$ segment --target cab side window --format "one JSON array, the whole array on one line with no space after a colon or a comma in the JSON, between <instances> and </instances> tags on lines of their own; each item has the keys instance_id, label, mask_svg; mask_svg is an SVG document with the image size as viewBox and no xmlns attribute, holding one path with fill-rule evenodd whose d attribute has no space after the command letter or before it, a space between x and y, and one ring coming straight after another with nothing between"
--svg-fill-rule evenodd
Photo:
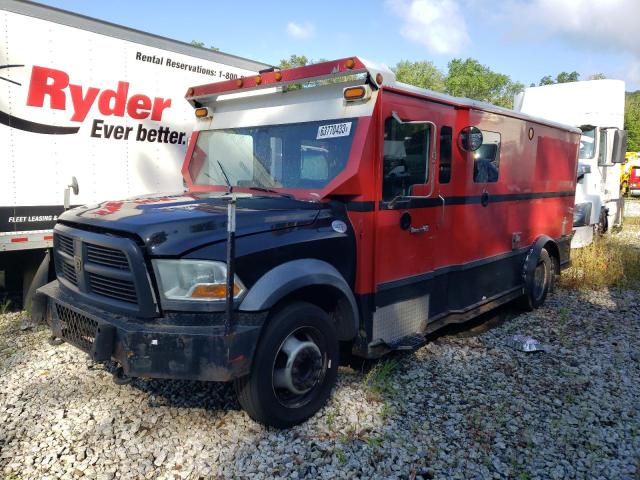
<instances>
[{"instance_id":1,"label":"cab side window","mask_svg":"<svg viewBox=\"0 0 640 480\"><path fill-rule=\"evenodd\" d=\"M428 164L430 144L430 125L422 123L399 123L392 116L385 120L383 163L383 200L388 201L398 196L410 196L414 185L424 185L428 179Z\"/></svg>"},{"instance_id":2,"label":"cab side window","mask_svg":"<svg viewBox=\"0 0 640 480\"><path fill-rule=\"evenodd\" d=\"M444 184L449 183L451 179L452 155L452 136L453 138L452 128L448 126L443 126L440 130L440 147L439 170L439 183Z\"/></svg>"},{"instance_id":3,"label":"cab side window","mask_svg":"<svg viewBox=\"0 0 640 480\"><path fill-rule=\"evenodd\" d=\"M482 145L476 150L472 152L474 160L474 183L494 183L498 181L499 173L500 151L500 144L501 138L498 132L482 131L483 139Z\"/></svg>"},{"instance_id":4,"label":"cab side window","mask_svg":"<svg viewBox=\"0 0 640 480\"><path fill-rule=\"evenodd\" d=\"M601 166L606 165L607 161L607 137L605 129L601 129L599 136L598 165Z\"/></svg>"}]
</instances>

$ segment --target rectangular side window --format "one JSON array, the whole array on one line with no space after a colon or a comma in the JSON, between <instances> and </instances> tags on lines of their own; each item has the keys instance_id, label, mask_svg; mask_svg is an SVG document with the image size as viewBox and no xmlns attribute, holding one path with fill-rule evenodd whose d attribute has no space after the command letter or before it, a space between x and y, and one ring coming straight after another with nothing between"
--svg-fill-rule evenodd
<instances>
[{"instance_id":1,"label":"rectangular side window","mask_svg":"<svg viewBox=\"0 0 640 480\"><path fill-rule=\"evenodd\" d=\"M443 126L440 131L440 152L439 175L439 183L444 184L449 183L451 179L452 157L452 128L448 126Z\"/></svg>"},{"instance_id":2,"label":"rectangular side window","mask_svg":"<svg viewBox=\"0 0 640 480\"><path fill-rule=\"evenodd\" d=\"M606 165L607 161L607 135L605 129L601 129L599 135L598 166L602 166Z\"/></svg>"},{"instance_id":3,"label":"rectangular side window","mask_svg":"<svg viewBox=\"0 0 640 480\"><path fill-rule=\"evenodd\" d=\"M411 196L413 185L424 185L428 179L428 166L430 143L430 125L425 123L399 123L392 117L388 117L385 122L383 164L383 200L388 201L398 196Z\"/></svg>"},{"instance_id":4,"label":"rectangular side window","mask_svg":"<svg viewBox=\"0 0 640 480\"><path fill-rule=\"evenodd\" d=\"M500 146L501 138L498 132L482 131L483 139L482 145L476 150L472 152L474 160L474 183L493 183L498 181L499 174Z\"/></svg>"}]
</instances>

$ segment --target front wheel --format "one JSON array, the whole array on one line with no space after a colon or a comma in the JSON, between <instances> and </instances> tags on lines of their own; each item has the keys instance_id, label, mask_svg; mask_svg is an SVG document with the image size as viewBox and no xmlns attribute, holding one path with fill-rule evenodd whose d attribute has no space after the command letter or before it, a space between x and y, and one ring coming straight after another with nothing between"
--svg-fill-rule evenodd
<instances>
[{"instance_id":1,"label":"front wheel","mask_svg":"<svg viewBox=\"0 0 640 480\"><path fill-rule=\"evenodd\" d=\"M328 314L317 306L303 302L297 302L285 306L270 319L256 352L250 374L235 381L234 385L240 404L250 417L263 424L279 428L286 428L302 422L317 412L326 402L336 381L339 358L339 345L335 327Z\"/></svg>"}]
</instances>

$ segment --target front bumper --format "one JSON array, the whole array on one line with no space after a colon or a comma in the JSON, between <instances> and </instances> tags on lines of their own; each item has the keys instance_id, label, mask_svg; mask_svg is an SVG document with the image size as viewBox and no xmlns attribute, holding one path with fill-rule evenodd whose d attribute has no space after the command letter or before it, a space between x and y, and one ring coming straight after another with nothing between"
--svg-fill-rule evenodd
<instances>
[{"instance_id":1,"label":"front bumper","mask_svg":"<svg viewBox=\"0 0 640 480\"><path fill-rule=\"evenodd\" d=\"M226 381L248 374L252 360L266 312L237 312L232 333L225 335L224 314L192 314L174 315L151 319L143 319L115 314L79 302L73 294L54 281L39 289L38 293L48 297L48 321L54 335L86 352L96 361L114 360L122 366L125 374L135 377L183 379L210 381Z\"/></svg>"}]
</instances>

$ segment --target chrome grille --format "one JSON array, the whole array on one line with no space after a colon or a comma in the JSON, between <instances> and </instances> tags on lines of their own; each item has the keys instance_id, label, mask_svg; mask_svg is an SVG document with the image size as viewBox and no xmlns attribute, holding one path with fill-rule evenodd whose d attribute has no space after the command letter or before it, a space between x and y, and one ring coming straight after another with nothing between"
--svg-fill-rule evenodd
<instances>
[{"instance_id":1,"label":"chrome grille","mask_svg":"<svg viewBox=\"0 0 640 480\"><path fill-rule=\"evenodd\" d=\"M74 248L73 239L66 236L60 234L56 234L55 237L58 248L65 253L71 256L75 255L74 254Z\"/></svg>"},{"instance_id":2,"label":"chrome grille","mask_svg":"<svg viewBox=\"0 0 640 480\"><path fill-rule=\"evenodd\" d=\"M108 277L95 273L88 273L89 288L93 293L114 299L134 304L137 303L137 297L134 284L132 281L125 280Z\"/></svg>"},{"instance_id":3,"label":"chrome grille","mask_svg":"<svg viewBox=\"0 0 640 480\"><path fill-rule=\"evenodd\" d=\"M122 251L115 249L92 244L86 244L86 260L89 262L123 270L129 270L128 260Z\"/></svg>"},{"instance_id":4,"label":"chrome grille","mask_svg":"<svg viewBox=\"0 0 640 480\"><path fill-rule=\"evenodd\" d=\"M56 304L56 312L60 323L61 335L63 339L86 352L91 352L97 332L98 326L97 322L92 319L87 317L61 305Z\"/></svg>"}]
</instances>

